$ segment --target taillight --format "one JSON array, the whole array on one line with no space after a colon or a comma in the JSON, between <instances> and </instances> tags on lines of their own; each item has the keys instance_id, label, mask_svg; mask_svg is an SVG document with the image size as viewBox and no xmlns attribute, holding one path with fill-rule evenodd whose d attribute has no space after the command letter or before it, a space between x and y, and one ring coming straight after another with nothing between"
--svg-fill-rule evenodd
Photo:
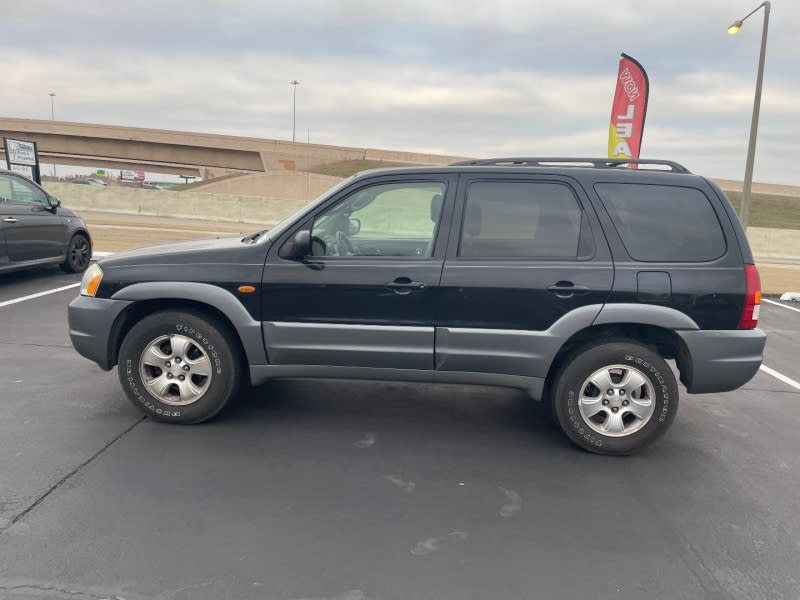
<instances>
[{"instance_id":1,"label":"taillight","mask_svg":"<svg viewBox=\"0 0 800 600\"><path fill-rule=\"evenodd\" d=\"M746 294L744 307L737 329L752 329L757 328L760 309L761 297L761 286L759 273L755 265L749 264L745 264Z\"/></svg>"}]
</instances>

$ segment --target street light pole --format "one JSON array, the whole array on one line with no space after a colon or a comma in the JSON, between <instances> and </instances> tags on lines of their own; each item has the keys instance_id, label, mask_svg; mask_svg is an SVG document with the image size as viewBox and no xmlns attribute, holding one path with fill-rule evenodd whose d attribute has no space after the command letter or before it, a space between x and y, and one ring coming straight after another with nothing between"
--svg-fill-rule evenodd
<instances>
[{"instance_id":1,"label":"street light pole","mask_svg":"<svg viewBox=\"0 0 800 600\"><path fill-rule=\"evenodd\" d=\"M754 102L751 122L744 180L742 201L740 211L740 219L745 229L748 225L751 199L751 193L753 172L760 107L768 30L769 17L771 5L770 1L766 0L742 19L734 22L728 29L728 34L735 35L741 28L744 21L760 9L764 7L764 17Z\"/></svg>"},{"instance_id":2,"label":"street light pole","mask_svg":"<svg viewBox=\"0 0 800 600\"><path fill-rule=\"evenodd\" d=\"M51 121L54 121L54 98L56 94L52 92L48 94L51 100ZM52 166L53 177L56 177L56 166L54 162Z\"/></svg>"},{"instance_id":3,"label":"street light pole","mask_svg":"<svg viewBox=\"0 0 800 600\"><path fill-rule=\"evenodd\" d=\"M292 137L292 141L295 142L296 138L296 93L297 85L301 84L298 80L294 80L289 83L293 86L293 122Z\"/></svg>"}]
</instances>

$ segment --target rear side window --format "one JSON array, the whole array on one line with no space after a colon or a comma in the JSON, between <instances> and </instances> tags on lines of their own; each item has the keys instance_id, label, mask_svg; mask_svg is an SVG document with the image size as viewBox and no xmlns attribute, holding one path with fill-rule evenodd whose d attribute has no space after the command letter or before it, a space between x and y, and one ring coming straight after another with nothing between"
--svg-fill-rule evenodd
<instances>
[{"instance_id":1,"label":"rear side window","mask_svg":"<svg viewBox=\"0 0 800 600\"><path fill-rule=\"evenodd\" d=\"M713 260L725 254L726 246L720 223L707 196L697 189L682 187L644 184L598 183L594 187L610 215L628 253L634 260L646 262L700 262Z\"/></svg>"},{"instance_id":2,"label":"rear side window","mask_svg":"<svg viewBox=\"0 0 800 600\"><path fill-rule=\"evenodd\" d=\"M462 257L513 258L576 258L579 254L582 227L590 234L581 209L572 191L565 185L547 182L479 181L470 184L467 193L458 255Z\"/></svg>"}]
</instances>

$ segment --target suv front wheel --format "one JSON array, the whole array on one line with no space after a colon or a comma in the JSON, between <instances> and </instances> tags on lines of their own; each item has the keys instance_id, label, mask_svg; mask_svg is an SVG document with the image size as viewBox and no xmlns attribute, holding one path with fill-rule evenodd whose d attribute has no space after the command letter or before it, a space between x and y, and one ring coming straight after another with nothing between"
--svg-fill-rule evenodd
<instances>
[{"instance_id":1,"label":"suv front wheel","mask_svg":"<svg viewBox=\"0 0 800 600\"><path fill-rule=\"evenodd\" d=\"M126 335L120 348L118 370L120 381L129 399L154 420L182 424L198 423L212 418L236 395L241 377L241 363L227 328L222 323L201 313L178 311L165 311L149 315L136 324Z\"/></svg>"},{"instance_id":2,"label":"suv front wheel","mask_svg":"<svg viewBox=\"0 0 800 600\"><path fill-rule=\"evenodd\" d=\"M673 372L663 358L651 350L633 342L611 342L585 347L577 352L562 366L554 381L552 399L557 420L568 437L579 446L594 453L616 455L632 454L653 442L669 428L678 408L678 387Z\"/></svg>"}]
</instances>

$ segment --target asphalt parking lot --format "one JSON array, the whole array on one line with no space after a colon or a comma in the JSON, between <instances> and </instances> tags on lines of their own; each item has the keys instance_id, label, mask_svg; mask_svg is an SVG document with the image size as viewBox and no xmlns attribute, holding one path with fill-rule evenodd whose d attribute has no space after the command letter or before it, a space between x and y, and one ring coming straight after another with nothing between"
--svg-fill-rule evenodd
<instances>
[{"instance_id":1,"label":"asphalt parking lot","mask_svg":"<svg viewBox=\"0 0 800 600\"><path fill-rule=\"evenodd\" d=\"M629 458L602 458L575 449L522 394L510 390L344 382L279 381L248 393L213 423L192 427L166 426L144 419L125 399L114 372L105 373L73 351L68 338L66 307L77 288L31 298L25 297L76 283L79 278L44 269L0 277L0 598L122 598L328 600L421 599L800 598L800 391L790 383L800 380L800 311L767 303L762 308L761 326L770 333L764 364L791 381L761 372L742 390L724 395L684 396L678 416L668 436L642 454Z\"/></svg>"}]
</instances>

